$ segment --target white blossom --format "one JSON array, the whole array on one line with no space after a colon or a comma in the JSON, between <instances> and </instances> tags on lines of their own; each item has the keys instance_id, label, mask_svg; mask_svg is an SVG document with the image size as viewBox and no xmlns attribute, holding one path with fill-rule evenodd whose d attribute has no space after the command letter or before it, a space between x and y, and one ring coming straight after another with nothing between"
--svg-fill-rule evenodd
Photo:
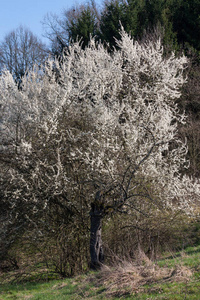
<instances>
[{"instance_id":1,"label":"white blossom","mask_svg":"<svg viewBox=\"0 0 200 300\"><path fill-rule=\"evenodd\" d=\"M178 122L183 124L186 120L185 115L179 112L174 100L180 96L180 89L186 80L183 75L187 61L185 56L177 58L173 53L170 57L165 58L160 40L156 42L149 41L144 44L134 42L128 34L122 29L121 38L118 42L119 49L110 54L101 43L96 44L92 38L90 45L83 51L78 43L71 44L67 53L63 58L62 64L56 60L49 59L41 72L36 67L23 78L22 90L18 90L9 72L5 71L0 79L1 121L1 147L6 146L18 151L17 156L23 168L23 173L18 169L12 177L11 182L21 184L21 197L25 200L32 199L36 202L44 201L44 208L48 207L48 200L56 196L67 195L68 202L76 204L77 195L80 185L88 186L87 191L87 197L88 203L93 199L96 187L105 191L112 191L105 200L109 203L113 201L113 196L118 204L122 201L124 205L137 197L142 201L147 199L165 207L169 206L174 209L185 209L188 213L193 207L200 194L199 185L197 181L181 175L180 171L189 164L186 159L187 145L178 138ZM19 198L20 192L16 189L15 193Z\"/></svg>"}]
</instances>

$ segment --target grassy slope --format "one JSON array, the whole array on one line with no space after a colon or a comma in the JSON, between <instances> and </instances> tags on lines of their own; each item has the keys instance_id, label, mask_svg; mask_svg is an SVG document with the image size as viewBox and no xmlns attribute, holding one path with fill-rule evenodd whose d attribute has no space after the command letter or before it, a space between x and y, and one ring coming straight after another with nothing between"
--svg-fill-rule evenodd
<instances>
[{"instance_id":1,"label":"grassy slope","mask_svg":"<svg viewBox=\"0 0 200 300\"><path fill-rule=\"evenodd\" d=\"M121 288L116 285L108 285L104 277L104 284L100 284L102 274L98 273L91 273L73 278L61 280L52 280L48 282L41 283L35 282L31 282L16 284L11 284L5 283L0 285L0 299L49 299L47 300L56 299L67 299L71 300L80 299L136 299L169 299L173 300L180 299L200 299L200 246L197 247L189 247L183 252L177 253L174 256L158 262L158 266L161 270L166 267L172 270L176 270L178 265L179 270L180 269L188 268L192 270L192 276L187 278L187 273L179 280L177 276L158 280L148 280L146 283L140 284L135 287L130 289L129 287Z\"/></svg>"}]
</instances>

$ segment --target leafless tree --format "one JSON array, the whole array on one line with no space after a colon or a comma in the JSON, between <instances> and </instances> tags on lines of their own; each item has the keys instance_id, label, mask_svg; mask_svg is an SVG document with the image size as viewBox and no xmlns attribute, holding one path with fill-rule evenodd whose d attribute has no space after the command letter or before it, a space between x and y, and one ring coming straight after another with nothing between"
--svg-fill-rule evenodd
<instances>
[{"instance_id":1,"label":"leafless tree","mask_svg":"<svg viewBox=\"0 0 200 300\"><path fill-rule=\"evenodd\" d=\"M32 68L34 64L41 65L47 57L47 47L43 44L41 40L28 29L21 26L7 34L4 39L0 44L0 71L7 69L14 77L17 82L20 82L25 73Z\"/></svg>"}]
</instances>

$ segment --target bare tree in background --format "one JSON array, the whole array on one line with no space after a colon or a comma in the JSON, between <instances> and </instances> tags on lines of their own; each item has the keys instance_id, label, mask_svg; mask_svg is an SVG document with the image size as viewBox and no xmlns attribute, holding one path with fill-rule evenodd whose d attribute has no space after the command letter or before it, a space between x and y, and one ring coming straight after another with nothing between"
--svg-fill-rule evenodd
<instances>
[{"instance_id":1,"label":"bare tree in background","mask_svg":"<svg viewBox=\"0 0 200 300\"><path fill-rule=\"evenodd\" d=\"M41 40L28 29L24 27L20 26L15 30L11 31L10 33L6 35L4 39L0 44L0 71L7 69L13 76L15 80L19 83L21 82L21 77L23 77L26 72L32 68L34 64L40 65L44 63L44 61L47 56L47 50L45 44L43 44Z\"/></svg>"}]
</instances>

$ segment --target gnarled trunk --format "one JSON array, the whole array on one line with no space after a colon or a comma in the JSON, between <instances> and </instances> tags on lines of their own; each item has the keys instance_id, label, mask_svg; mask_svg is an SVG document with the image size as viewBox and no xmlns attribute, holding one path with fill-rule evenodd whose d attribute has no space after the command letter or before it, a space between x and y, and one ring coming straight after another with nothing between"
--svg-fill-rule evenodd
<instances>
[{"instance_id":1,"label":"gnarled trunk","mask_svg":"<svg viewBox=\"0 0 200 300\"><path fill-rule=\"evenodd\" d=\"M91 260L90 267L93 269L98 269L103 262L104 258L103 251L101 235L102 225L102 220L103 216L102 211L103 213L102 207L92 202L91 206L90 217L91 221L90 234L90 254Z\"/></svg>"}]
</instances>

